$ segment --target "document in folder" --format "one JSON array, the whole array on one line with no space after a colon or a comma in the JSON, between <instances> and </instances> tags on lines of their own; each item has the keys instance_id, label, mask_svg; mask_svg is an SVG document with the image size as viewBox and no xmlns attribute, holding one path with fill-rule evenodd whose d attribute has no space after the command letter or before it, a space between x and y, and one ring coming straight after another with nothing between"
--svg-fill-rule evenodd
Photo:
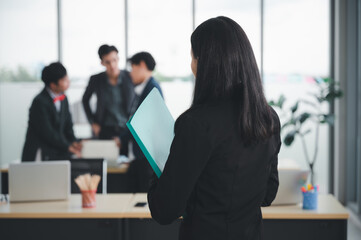
<instances>
[{"instance_id":1,"label":"document in folder","mask_svg":"<svg viewBox=\"0 0 361 240\"><path fill-rule=\"evenodd\" d=\"M131 119L127 122L127 126L156 174L159 178L163 170L169 154L172 141L174 137L174 120L167 107L157 88L154 88L148 95L139 107Z\"/></svg>"}]
</instances>

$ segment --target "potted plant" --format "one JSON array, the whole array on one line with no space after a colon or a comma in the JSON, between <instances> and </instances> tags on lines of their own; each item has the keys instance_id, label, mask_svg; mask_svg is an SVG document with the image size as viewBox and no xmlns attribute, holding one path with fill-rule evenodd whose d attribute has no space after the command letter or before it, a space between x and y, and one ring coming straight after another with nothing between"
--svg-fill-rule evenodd
<instances>
[{"instance_id":1,"label":"potted plant","mask_svg":"<svg viewBox=\"0 0 361 240\"><path fill-rule=\"evenodd\" d=\"M311 101L307 99L299 99L291 108L287 109L284 108L285 98L282 94L277 101L270 101L269 104L280 109L286 120L282 125L281 130L282 132L286 132L283 142L286 146L291 146L295 139L299 138L302 142L305 158L310 169L311 183L314 187L314 167L317 159L319 139L319 128L321 124L334 125L334 115L322 110L322 107L326 104L331 102L337 98L342 97L342 92L339 88L339 85L329 78L313 78L316 84L318 89L317 93L309 93L310 97L315 101ZM314 127L315 133L315 144L312 156L309 151L309 147L306 143L305 138L306 135L312 132L312 128L304 129L307 122L311 122ZM299 107L302 103L311 106L310 111L303 111L301 112Z\"/></svg>"}]
</instances>

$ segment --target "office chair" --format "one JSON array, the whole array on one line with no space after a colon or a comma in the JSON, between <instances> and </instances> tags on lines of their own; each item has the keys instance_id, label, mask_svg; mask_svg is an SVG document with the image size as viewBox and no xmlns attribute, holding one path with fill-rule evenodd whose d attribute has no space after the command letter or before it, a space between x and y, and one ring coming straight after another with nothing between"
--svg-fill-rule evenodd
<instances>
[{"instance_id":1,"label":"office chair","mask_svg":"<svg viewBox=\"0 0 361 240\"><path fill-rule=\"evenodd\" d=\"M96 174L102 177L100 181L97 189L97 193L101 193L106 194L107 188L107 161L101 158L93 159L77 158L79 159L70 159L71 165L71 193L80 193L80 189L79 188L75 182L74 179L80 175L88 173L92 174L90 175Z\"/></svg>"}]
</instances>

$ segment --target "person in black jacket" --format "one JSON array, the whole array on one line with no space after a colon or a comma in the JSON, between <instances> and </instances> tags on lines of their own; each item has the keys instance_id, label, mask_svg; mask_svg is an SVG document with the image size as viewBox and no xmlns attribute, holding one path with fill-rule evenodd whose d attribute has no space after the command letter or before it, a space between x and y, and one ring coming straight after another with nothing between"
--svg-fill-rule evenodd
<instances>
[{"instance_id":1,"label":"person in black jacket","mask_svg":"<svg viewBox=\"0 0 361 240\"><path fill-rule=\"evenodd\" d=\"M73 153L80 157L81 143L77 141L74 135L72 119L69 110L69 104L67 98L63 93L69 88L70 82L65 68L61 63L57 62L45 67L42 72L42 80L45 84L44 89L37 95L33 101L29 111L29 116L27 133L22 155L22 161L34 161L37 155L39 160L62 160L69 159Z\"/></svg>"},{"instance_id":2,"label":"person in black jacket","mask_svg":"<svg viewBox=\"0 0 361 240\"><path fill-rule=\"evenodd\" d=\"M140 52L133 55L128 61L131 65L132 69L130 73L132 81L135 86L134 90L136 95L132 104L131 115L133 115L140 105L144 100L153 88L157 88L162 96L162 91L159 84L152 75L154 69L156 65L156 63L153 57L150 53L146 52ZM130 164L127 173L129 177L128 186L128 192L147 192L152 174L153 170L135 140L131 136L130 132L128 132L132 145L132 151L134 155L134 160Z\"/></svg>"},{"instance_id":3,"label":"person in black jacket","mask_svg":"<svg viewBox=\"0 0 361 240\"><path fill-rule=\"evenodd\" d=\"M231 240L236 239L262 239L262 215L260 207L270 205L276 195L278 188L277 160L281 144L280 135L280 124L277 114L267 103L263 91L261 79L250 42L241 27L234 21L226 17L216 17L208 20L198 26L191 36L192 58L191 67L195 77L194 99L191 107L175 121L175 134L164 170L159 179L155 178L148 192L148 201L152 216L159 224L168 224L183 216L180 228L179 239Z\"/></svg>"},{"instance_id":4,"label":"person in black jacket","mask_svg":"<svg viewBox=\"0 0 361 240\"><path fill-rule=\"evenodd\" d=\"M133 85L130 78L129 72L120 70L118 64L119 62L118 51L115 46L101 45L98 51L99 58L101 59L101 63L106 69L107 71L91 76L89 82L82 99L83 106L87 117L92 127L93 134L100 139L111 139L123 136L126 132L126 127L125 125L129 118L131 105L134 98L134 92ZM95 92L97 99L97 101L95 113L92 112L90 105L90 99ZM125 142L122 146L128 146Z\"/></svg>"}]
</instances>

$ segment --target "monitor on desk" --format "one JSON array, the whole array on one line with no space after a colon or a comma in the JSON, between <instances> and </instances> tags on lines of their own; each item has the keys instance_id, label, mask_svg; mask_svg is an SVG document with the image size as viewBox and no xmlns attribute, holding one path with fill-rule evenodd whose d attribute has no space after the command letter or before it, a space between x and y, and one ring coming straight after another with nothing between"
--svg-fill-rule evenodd
<instances>
[{"instance_id":1,"label":"monitor on desk","mask_svg":"<svg viewBox=\"0 0 361 240\"><path fill-rule=\"evenodd\" d=\"M271 205L278 205L297 204L302 202L302 194L301 189L302 185L306 182L309 174L309 170L293 169L278 169L279 179L279 186L277 194L275 199Z\"/></svg>"},{"instance_id":2,"label":"monitor on desk","mask_svg":"<svg viewBox=\"0 0 361 240\"><path fill-rule=\"evenodd\" d=\"M14 164L10 164L9 169L9 196L11 202L34 201L61 200L65 200L69 198L70 194L70 161L50 161L48 162L29 162Z\"/></svg>"},{"instance_id":3,"label":"monitor on desk","mask_svg":"<svg viewBox=\"0 0 361 240\"><path fill-rule=\"evenodd\" d=\"M94 159L95 158L103 158L109 161L114 161L118 159L119 155L119 149L115 141L113 140L84 140L83 143L82 154L82 158L90 158Z\"/></svg>"}]
</instances>

